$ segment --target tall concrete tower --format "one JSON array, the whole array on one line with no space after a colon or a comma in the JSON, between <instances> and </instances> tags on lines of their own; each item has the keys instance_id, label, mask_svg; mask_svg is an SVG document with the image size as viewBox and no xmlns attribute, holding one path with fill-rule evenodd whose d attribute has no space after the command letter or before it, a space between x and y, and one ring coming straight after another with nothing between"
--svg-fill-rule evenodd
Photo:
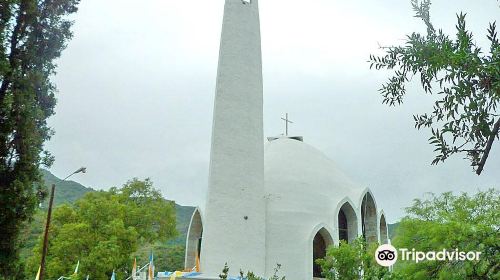
<instances>
[{"instance_id":1,"label":"tall concrete tower","mask_svg":"<svg viewBox=\"0 0 500 280\"><path fill-rule=\"evenodd\" d=\"M226 261L234 274L241 268L245 271L250 270L262 276L265 272L265 201L264 197L263 118L263 93L261 48L258 0L226 0L225 4L221 38L213 120L208 191L203 224L203 242L201 246L201 270L208 275L219 275Z\"/></svg>"}]
</instances>

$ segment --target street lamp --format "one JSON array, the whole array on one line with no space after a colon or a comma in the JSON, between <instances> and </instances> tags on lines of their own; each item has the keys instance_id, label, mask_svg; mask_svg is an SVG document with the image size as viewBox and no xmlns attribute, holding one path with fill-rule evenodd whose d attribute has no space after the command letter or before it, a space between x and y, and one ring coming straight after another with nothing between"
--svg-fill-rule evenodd
<instances>
[{"instance_id":1,"label":"street lamp","mask_svg":"<svg viewBox=\"0 0 500 280\"><path fill-rule=\"evenodd\" d=\"M44 239L42 253L40 268L39 280L43 280L44 276L45 264L45 258L47 253L48 245L48 233L51 219L51 215L54 196L55 190L55 184L52 184L48 210L45 230L44 235ZM79 173L86 173L86 167L82 167L70 174L61 181L64 181L73 175Z\"/></svg>"},{"instance_id":2,"label":"street lamp","mask_svg":"<svg viewBox=\"0 0 500 280\"><path fill-rule=\"evenodd\" d=\"M82 167L80 168L69 175L62 180L63 181L64 181L73 175L79 173L86 173L86 167Z\"/></svg>"}]
</instances>

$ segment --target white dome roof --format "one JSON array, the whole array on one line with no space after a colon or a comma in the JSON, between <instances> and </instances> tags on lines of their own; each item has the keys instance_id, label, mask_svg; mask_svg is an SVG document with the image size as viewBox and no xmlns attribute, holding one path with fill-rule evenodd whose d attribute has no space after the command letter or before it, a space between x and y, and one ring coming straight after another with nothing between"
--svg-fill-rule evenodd
<instances>
[{"instance_id":1,"label":"white dome roof","mask_svg":"<svg viewBox=\"0 0 500 280\"><path fill-rule=\"evenodd\" d=\"M364 188L359 187L352 183L345 174L340 171L334 162L321 152L313 147L300 141L283 137L272 141L266 144L265 149L265 188L270 197L277 196L290 202L295 201L302 203L306 200L314 199L317 205L324 205L333 204L336 206L338 202L347 196L356 204Z\"/></svg>"},{"instance_id":2,"label":"white dome roof","mask_svg":"<svg viewBox=\"0 0 500 280\"><path fill-rule=\"evenodd\" d=\"M264 178L267 203L266 229L267 263L270 267L280 262L289 279L311 279L313 263L313 239L320 230L326 244L338 243L339 238L338 223L338 214L342 206L346 203L350 203L354 218L352 222L353 236L357 236L361 227L359 207L360 198L367 189L354 185L338 168L335 163L321 152L313 147L298 140L282 137L266 143L264 153Z\"/></svg>"}]
</instances>

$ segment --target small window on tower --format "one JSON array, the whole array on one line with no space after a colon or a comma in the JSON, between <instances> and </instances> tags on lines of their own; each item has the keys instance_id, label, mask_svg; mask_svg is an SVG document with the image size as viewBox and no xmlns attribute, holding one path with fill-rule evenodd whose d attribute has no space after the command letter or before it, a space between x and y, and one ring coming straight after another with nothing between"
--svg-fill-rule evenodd
<instances>
[{"instance_id":1,"label":"small window on tower","mask_svg":"<svg viewBox=\"0 0 500 280\"><path fill-rule=\"evenodd\" d=\"M253 0L242 0L242 3L245 4L251 4L251 1Z\"/></svg>"}]
</instances>

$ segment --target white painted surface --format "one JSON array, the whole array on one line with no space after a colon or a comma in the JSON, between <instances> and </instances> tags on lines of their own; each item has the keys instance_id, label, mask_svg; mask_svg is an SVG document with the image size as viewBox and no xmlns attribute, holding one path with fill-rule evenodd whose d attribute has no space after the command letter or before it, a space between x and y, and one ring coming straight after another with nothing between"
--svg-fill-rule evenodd
<instances>
[{"instance_id":1,"label":"white painted surface","mask_svg":"<svg viewBox=\"0 0 500 280\"><path fill-rule=\"evenodd\" d=\"M362 232L361 221L361 208L362 198L368 193L375 197L369 188L364 188L357 185L341 172L334 162L318 150L306 143L296 140L283 137L265 144L264 156L264 178L266 209L266 241L265 258L266 262L265 275L270 277L277 263L282 265L280 273L287 276L288 280L297 280L312 279L313 254L312 249L313 238L319 230L324 228L330 235L335 244L339 243L338 214L340 209L346 202L350 205L357 218L355 222L357 226L355 236L360 236ZM237 258L239 254L246 254L247 250L240 251L232 251L224 256L226 260ZM220 228L219 232L220 236L225 237L227 230ZM236 274L240 270L233 266L230 271ZM244 243L248 236L244 236L238 240ZM202 248L208 244L204 236ZM351 224L349 228L356 228ZM202 272L207 275L203 267ZM379 217L376 222L379 223Z\"/></svg>"},{"instance_id":2,"label":"white painted surface","mask_svg":"<svg viewBox=\"0 0 500 280\"><path fill-rule=\"evenodd\" d=\"M282 265L280 273L290 280L313 279L313 239L318 231L328 235L326 239L338 244L339 240L338 223L338 213L344 202L350 204L357 219L349 228L357 228L356 236L362 235L360 204L364 195L368 192L375 198L368 188L358 186L339 170L333 161L311 146L298 140L285 137L274 137L263 147L263 103L259 16L257 0L245 4L242 0L226 0L222 31L213 123L208 192L205 209L200 209L202 225L191 223L189 233L194 232L202 226L203 230L201 253L201 278L217 277L227 261L231 275L237 275L240 269L269 277L278 263ZM194 237L187 240L186 248L193 248ZM375 224L380 224L375 214Z\"/></svg>"},{"instance_id":3,"label":"white painted surface","mask_svg":"<svg viewBox=\"0 0 500 280\"><path fill-rule=\"evenodd\" d=\"M222 30L216 90L212 136L209 177L207 200L204 212L203 239L201 255L201 268L207 275L219 275L226 261L233 271L250 270L262 275L265 270L265 208L263 178L263 94L260 31L258 4L257 0L245 3L241 0L226 0Z\"/></svg>"},{"instance_id":4,"label":"white painted surface","mask_svg":"<svg viewBox=\"0 0 500 280\"><path fill-rule=\"evenodd\" d=\"M268 199L267 206L267 215L266 238L267 244L266 265L267 275L270 275L277 262L282 265L282 273L287 275L287 279L294 280L312 279L312 240L314 236L321 227L325 227L336 244L338 244L338 227L337 218L340 207L347 201L352 204L357 217L360 217L359 208L359 195L363 193L364 189L356 185L339 170L335 163L318 150L303 142L285 138L281 138L268 143L265 147L265 186ZM358 236L362 227L358 226Z\"/></svg>"},{"instance_id":5,"label":"white painted surface","mask_svg":"<svg viewBox=\"0 0 500 280\"><path fill-rule=\"evenodd\" d=\"M183 268L193 270L196 266L196 258L198 254L199 250L199 240L202 236L203 228L203 220L200 208L196 208L191 217L189 226L186 238L185 257L185 262L184 260L185 267Z\"/></svg>"}]
</instances>

